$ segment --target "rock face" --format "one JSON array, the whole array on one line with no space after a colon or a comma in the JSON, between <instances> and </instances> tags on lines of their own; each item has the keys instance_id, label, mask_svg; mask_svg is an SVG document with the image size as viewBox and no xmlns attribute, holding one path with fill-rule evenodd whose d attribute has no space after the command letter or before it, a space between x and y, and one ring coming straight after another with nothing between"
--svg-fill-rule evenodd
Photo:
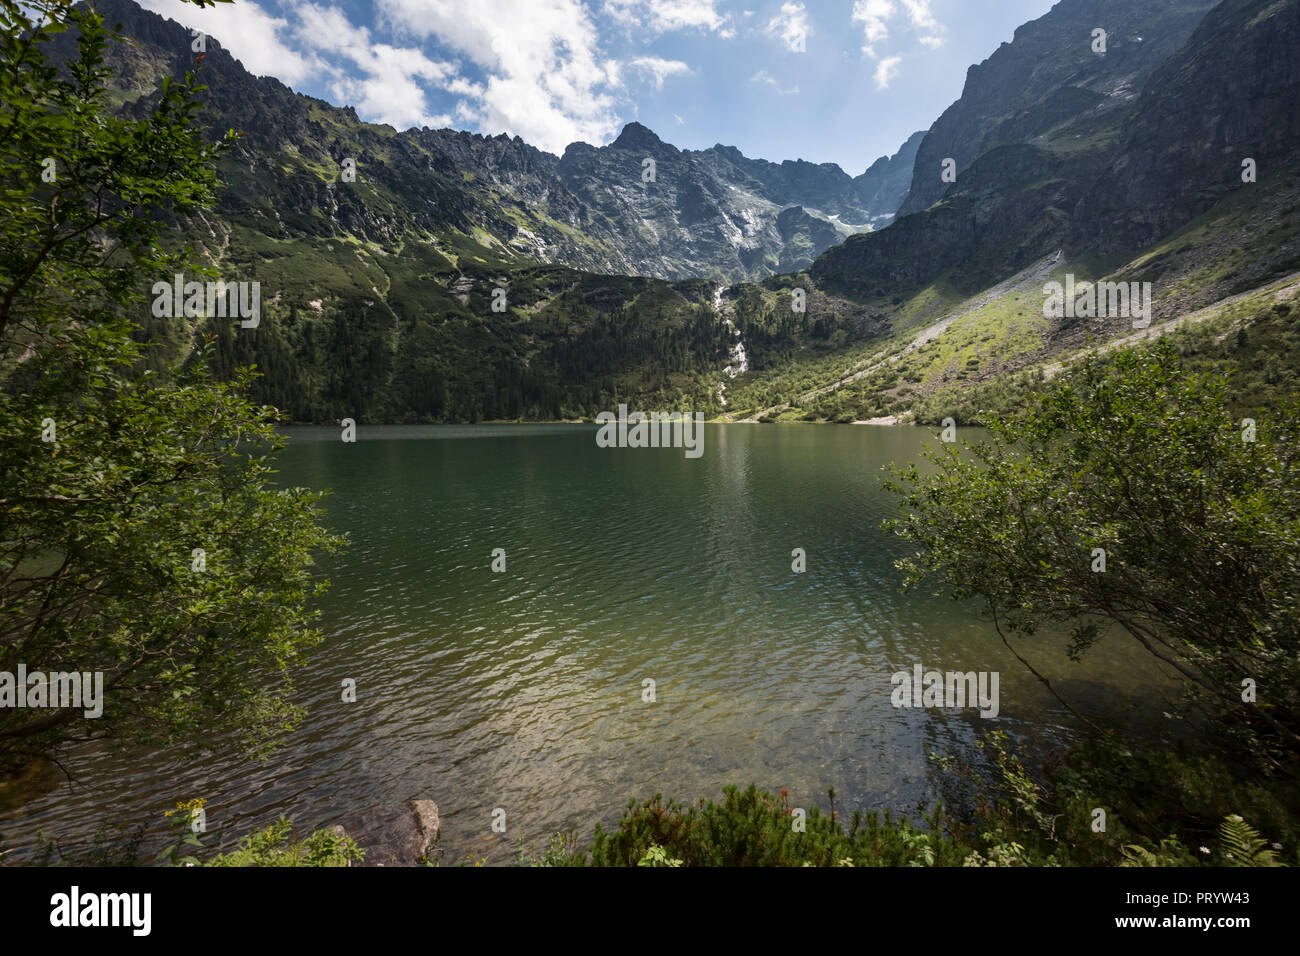
<instances>
[{"instance_id":1,"label":"rock face","mask_svg":"<svg viewBox=\"0 0 1300 956\"><path fill-rule=\"evenodd\" d=\"M892 222L909 193L916 159L919 148L926 135L926 130L913 133L893 157L880 157L860 176L854 178L853 187L860 206L869 212L873 228L880 229Z\"/></svg>"},{"instance_id":2,"label":"rock face","mask_svg":"<svg viewBox=\"0 0 1300 956\"><path fill-rule=\"evenodd\" d=\"M1216 0L1062 0L1047 14L1016 29L1012 42L1003 44L987 60L969 68L962 96L939 117L925 136L917 152L910 190L898 213L899 217L927 209L951 188L941 177L943 159L954 158L959 176L980 155L1000 144L1030 141L1091 110L1110 110L1131 103L1152 72L1186 42ZM1106 53L1093 52L1093 30L1106 30Z\"/></svg>"},{"instance_id":3,"label":"rock face","mask_svg":"<svg viewBox=\"0 0 1300 956\"><path fill-rule=\"evenodd\" d=\"M943 277L956 288L976 291L1062 249L1069 255L1103 252L1132 254L1185 225L1231 191L1242 188L1243 158L1256 159L1261 180L1300 160L1300 130L1294 121L1300 98L1300 0L1225 0L1206 14L1209 4L1190 0L1061 0L1050 14L1016 31L1015 39L970 73L963 97L940 118L920 146L910 194L893 226L876 233L855 236L822 254L810 270L822 288L858 297L905 295ZM1088 46L1089 24L1110 24L1106 55L1093 54ZM941 155L957 159L956 182L940 182Z\"/></svg>"},{"instance_id":4,"label":"rock face","mask_svg":"<svg viewBox=\"0 0 1300 956\"><path fill-rule=\"evenodd\" d=\"M1261 181L1300 158L1300 55L1300 4L1292 0L1225 0L1205 17L1191 39L1153 74L1124 123L1117 159L1092 189L1089 209L1079 211L1075 242L1105 249L1144 246L1198 216L1225 194L1243 186L1243 160L1253 159Z\"/></svg>"},{"instance_id":5,"label":"rock face","mask_svg":"<svg viewBox=\"0 0 1300 956\"><path fill-rule=\"evenodd\" d=\"M879 157L864 173L851 178L836 164L815 164L801 160L776 163L744 157L736 148L718 145L695 154L704 159L725 179L738 180L751 179L759 184L758 192L770 201L784 205L794 204L810 206L854 224L868 224L877 230L888 224L907 193L917 150L925 132L913 133L893 157Z\"/></svg>"},{"instance_id":6,"label":"rock face","mask_svg":"<svg viewBox=\"0 0 1300 956\"><path fill-rule=\"evenodd\" d=\"M439 819L437 805L431 800L412 800L397 806L378 807L347 815L332 829L335 834L349 836L366 851L362 866L417 866L433 856L439 837Z\"/></svg>"},{"instance_id":7,"label":"rock face","mask_svg":"<svg viewBox=\"0 0 1300 956\"><path fill-rule=\"evenodd\" d=\"M858 298L884 298L923 287L942 275L956 287L972 293L988 285L991 278L1004 278L1061 246L1068 220L1058 211L1076 205L1089 178L1079 174L1085 169L1081 156L1069 161L1050 152L1024 145L998 147L978 159L960 176L959 183L943 202L921 213L903 217L881 232L855 237L822 255L810 270L820 288Z\"/></svg>"},{"instance_id":8,"label":"rock face","mask_svg":"<svg viewBox=\"0 0 1300 956\"><path fill-rule=\"evenodd\" d=\"M719 144L701 151L677 150L640 123L629 123L609 147L570 144L556 166L558 179L586 211L583 228L606 239L618 253L617 271L673 279L705 274L735 280L806 268L818 254L853 233L888 224L900 199L898 170L911 164L906 149L892 159L882 158L860 177L852 178L835 164L816 164L800 160L777 163L747 158L735 148Z\"/></svg>"},{"instance_id":9,"label":"rock face","mask_svg":"<svg viewBox=\"0 0 1300 956\"><path fill-rule=\"evenodd\" d=\"M476 135L448 129L394 129L360 122L354 111L296 93L274 78L252 76L211 37L200 73L207 86L201 118L215 138L231 128L242 131L241 145L219 165L229 187L220 194L218 212L225 221L254 224L257 231L279 240L350 237L391 247L413 232L455 249L467 237L490 246L504 259L560 264L595 272L642 275L671 280L694 278L758 279L782 269L806 267L816 255L853 232L887 224L902 197L896 183L914 152L907 146L854 179L837 166L796 160L775 163L747 158L734 148L720 145L701 151L679 150L639 123L629 123L607 147L574 142L560 158L537 149L517 137ZM163 76L178 77L194 66L188 30L127 0L98 0L99 9L139 42L132 48L110 43L109 62L129 111L144 112ZM783 210L796 206L821 224L782 234L775 222ZM344 188L329 175L349 158L356 162L355 188ZM644 159L657 162L655 182L643 183ZM59 38L67 56L75 39Z\"/></svg>"}]
</instances>

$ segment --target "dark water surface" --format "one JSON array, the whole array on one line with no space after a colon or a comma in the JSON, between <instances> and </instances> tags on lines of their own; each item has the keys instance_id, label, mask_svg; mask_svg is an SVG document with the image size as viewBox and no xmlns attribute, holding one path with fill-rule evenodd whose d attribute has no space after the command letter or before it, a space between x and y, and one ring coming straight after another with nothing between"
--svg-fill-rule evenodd
<instances>
[{"instance_id":1,"label":"dark water surface","mask_svg":"<svg viewBox=\"0 0 1300 956\"><path fill-rule=\"evenodd\" d=\"M298 681L307 719L270 761L259 764L226 751L196 762L174 753L119 755L84 748L71 756L78 783L60 783L0 817L0 829L14 846L29 848L38 828L66 840L85 839L100 821L156 820L179 799L206 797L210 844L230 845L238 835L285 812L307 829L329 824L351 809L427 796L439 804L448 863L474 856L508 860L521 836L540 846L551 831L574 826L584 843L597 820L611 825L632 796L716 797L727 783L789 789L795 805L826 805L826 787L835 786L837 808L880 807L909 810L944 793L944 772L927 754L968 748L980 731L999 726L1037 752L1069 740L1075 721L1009 653L972 606L903 590L893 562L907 546L879 528L896 503L879 485L883 464L913 460L932 436L924 429L835 426L706 426L703 457L688 460L680 449L601 449L591 426L361 427L358 443L344 444L336 428L296 428L280 462L283 482L329 489L329 523L352 537L348 551L322 565L333 586L320 603L325 640ZM1076 705L1160 711L1158 674L1113 637L1077 664L1066 661L1061 640L1028 645L1027 653ZM988 721L970 710L895 709L890 675L919 663L927 668L1000 672L1000 715ZM491 832L493 808L506 809L507 835ZM791 572L793 548L806 549L807 572ZM340 700L344 678L357 681L357 703ZM489 569L494 548L506 550L506 572ZM645 679L655 681L655 703L642 701Z\"/></svg>"}]
</instances>

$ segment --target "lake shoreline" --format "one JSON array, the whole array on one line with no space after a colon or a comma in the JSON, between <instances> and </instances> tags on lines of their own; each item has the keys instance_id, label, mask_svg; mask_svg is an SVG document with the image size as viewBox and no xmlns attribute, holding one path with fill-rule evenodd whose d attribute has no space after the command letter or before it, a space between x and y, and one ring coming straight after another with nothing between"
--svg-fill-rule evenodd
<instances>
[{"instance_id":1,"label":"lake shoreline","mask_svg":"<svg viewBox=\"0 0 1300 956\"><path fill-rule=\"evenodd\" d=\"M386 427L419 426L491 425L508 425L533 426L538 425L590 425L594 427L600 425L598 421L577 419L497 420L493 419L473 422L369 422L364 424L381 425ZM890 427L899 426L915 426L915 422L910 420L904 421L902 416L885 416L870 419L847 422L836 422L824 420L814 421L801 420L782 422L761 422L755 419L732 421L725 421L718 419L706 419L704 423L718 425L747 425L770 424L793 425L866 425ZM279 427L303 428L308 427L327 427L336 426L337 422L286 421L279 423Z\"/></svg>"}]
</instances>

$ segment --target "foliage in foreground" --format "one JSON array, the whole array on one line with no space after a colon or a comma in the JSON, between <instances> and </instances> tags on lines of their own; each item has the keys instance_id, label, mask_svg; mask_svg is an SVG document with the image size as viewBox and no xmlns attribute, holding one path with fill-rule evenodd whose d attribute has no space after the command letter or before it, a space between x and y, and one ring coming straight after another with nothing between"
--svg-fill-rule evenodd
<instances>
[{"instance_id":1,"label":"foliage in foreground","mask_svg":"<svg viewBox=\"0 0 1300 956\"><path fill-rule=\"evenodd\" d=\"M237 850L216 856L202 865L213 867L346 867L363 859L364 851L350 837L337 835L329 830L317 830L301 840L293 840L293 824L282 815L277 822L242 839Z\"/></svg>"},{"instance_id":2,"label":"foliage in foreground","mask_svg":"<svg viewBox=\"0 0 1300 956\"><path fill-rule=\"evenodd\" d=\"M928 455L935 471L923 475L915 465L896 470L887 486L900 496L902 516L888 524L917 547L914 556L899 563L910 586L935 581L955 599L981 598L1000 633L1029 638L1045 627L1068 627L1075 659L1112 633L1124 635L1179 675L1188 693L1187 711L1212 717L1218 751L1250 756L1263 770L1278 771L1300 754L1300 517L1300 407L1294 399L1246 421L1233 420L1222 375L1189 372L1168 343L1145 350L1118 350L1107 362L1091 358L1051 387L1022 418L990 423L991 440L959 450L950 444Z\"/></svg>"},{"instance_id":3,"label":"foliage in foreground","mask_svg":"<svg viewBox=\"0 0 1300 956\"><path fill-rule=\"evenodd\" d=\"M1033 779L1010 749L1004 733L992 732L980 744L992 757L994 779L984 781L973 815L960 821L938 807L921 822L887 813L853 811L846 824L837 812L809 808L800 833L787 793L775 795L750 785L747 789L725 788L722 802L702 800L688 807L659 796L631 802L612 833L598 827L588 853L573 852L567 865L626 866L1261 866L1300 865L1300 793L1293 783L1285 787L1243 781L1233 767L1211 760L1164 753L1139 754L1107 736L1079 747L1040 780ZM954 772L974 774L965 764Z\"/></svg>"},{"instance_id":4,"label":"foliage in foreground","mask_svg":"<svg viewBox=\"0 0 1300 956\"><path fill-rule=\"evenodd\" d=\"M969 851L950 838L937 811L929 820L928 830L885 814L854 812L846 831L837 815L812 806L802 821L804 832L796 831L796 816L785 795L777 796L750 786L744 790L726 787L722 803L702 800L688 808L657 794L648 800L630 802L615 831L607 833L598 825L590 851L590 863L597 866L762 866L843 865L870 866L959 865Z\"/></svg>"},{"instance_id":5,"label":"foliage in foreground","mask_svg":"<svg viewBox=\"0 0 1300 956\"><path fill-rule=\"evenodd\" d=\"M177 272L203 273L182 254L160 251L159 223L210 206L216 184L213 163L235 136L207 145L194 125L200 86L195 73L163 86L143 119L113 115L105 50L122 41L89 6L0 0L0 171L7 186L0 194L0 672L100 674L102 713L83 719L87 707L0 708L0 771L77 739L92 737L156 746L182 741L201 748L230 731L252 750L264 750L300 718L289 698L293 668L317 639L305 602L323 586L312 571L313 556L342 543L321 527L317 492L275 488L272 466L277 411L247 399L252 373L242 369L229 384L211 379L200 342L190 367L156 375L139 340L145 293ZM45 52L53 37L72 31L77 54L60 69Z\"/></svg>"}]
</instances>

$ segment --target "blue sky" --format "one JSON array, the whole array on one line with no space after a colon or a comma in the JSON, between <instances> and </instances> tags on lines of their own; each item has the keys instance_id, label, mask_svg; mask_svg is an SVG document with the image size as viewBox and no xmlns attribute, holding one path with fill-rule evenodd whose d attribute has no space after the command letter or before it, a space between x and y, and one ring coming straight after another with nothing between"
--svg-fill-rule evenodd
<instances>
[{"instance_id":1,"label":"blue sky","mask_svg":"<svg viewBox=\"0 0 1300 956\"><path fill-rule=\"evenodd\" d=\"M141 5L215 37L254 74L275 76L296 90L356 109L361 118L394 126L450 127L488 134L508 132L557 155L575 139L599 145L610 142L626 122L638 120L678 147L700 149L722 142L752 157L835 162L855 176L880 155L891 154L914 130L925 129L960 94L968 66L986 59L1022 23L1048 12L1055 0L478 0L242 0L202 10L176 0L141 0Z\"/></svg>"}]
</instances>

